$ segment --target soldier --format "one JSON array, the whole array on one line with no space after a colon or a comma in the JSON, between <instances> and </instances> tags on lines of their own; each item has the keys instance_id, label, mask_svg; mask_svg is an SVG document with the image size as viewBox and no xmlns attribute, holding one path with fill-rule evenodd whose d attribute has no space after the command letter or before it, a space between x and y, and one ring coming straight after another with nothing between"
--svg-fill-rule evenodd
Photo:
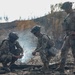
<instances>
[{"instance_id":1,"label":"soldier","mask_svg":"<svg viewBox=\"0 0 75 75\"><path fill-rule=\"evenodd\" d=\"M37 47L33 53L31 54L35 55L37 51L38 53L39 51L41 59L43 63L42 71L43 70L48 70L49 68L49 62L51 58L53 55L53 54L48 51L53 45L53 43L49 38L47 35L41 33L40 31L41 27L40 26L37 26L33 27L34 28L30 31L38 38L38 42ZM50 45L49 43L50 41Z\"/></svg>"},{"instance_id":2,"label":"soldier","mask_svg":"<svg viewBox=\"0 0 75 75\"><path fill-rule=\"evenodd\" d=\"M0 62L2 62L4 68L5 66L7 69L8 65L7 65L10 61L10 66L15 63L15 62L17 59L22 57L23 55L23 50L18 41L16 40L19 38L17 34L15 32L11 32L10 34L9 32L9 36L8 39L3 40L1 45L0 48ZM21 54L21 55L20 56L20 54Z\"/></svg>"},{"instance_id":3,"label":"soldier","mask_svg":"<svg viewBox=\"0 0 75 75\"><path fill-rule=\"evenodd\" d=\"M72 2L66 2L62 4L61 9L63 9L67 14L67 15L62 24L64 33L66 34L66 36L64 40L65 40L64 43L62 47L61 54L61 60L60 67L56 70L59 70L64 73L64 71L65 63L68 52L70 48L72 49L72 53L74 58L74 64L75 62L75 12L72 8Z\"/></svg>"}]
</instances>

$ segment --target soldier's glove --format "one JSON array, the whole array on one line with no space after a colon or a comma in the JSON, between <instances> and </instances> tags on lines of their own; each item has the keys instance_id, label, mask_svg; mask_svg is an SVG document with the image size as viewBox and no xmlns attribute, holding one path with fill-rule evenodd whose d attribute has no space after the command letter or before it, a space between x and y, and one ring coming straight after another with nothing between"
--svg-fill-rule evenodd
<instances>
[{"instance_id":1,"label":"soldier's glove","mask_svg":"<svg viewBox=\"0 0 75 75\"><path fill-rule=\"evenodd\" d=\"M32 55L34 55L35 57L36 53L35 50L33 53L32 51Z\"/></svg>"}]
</instances>

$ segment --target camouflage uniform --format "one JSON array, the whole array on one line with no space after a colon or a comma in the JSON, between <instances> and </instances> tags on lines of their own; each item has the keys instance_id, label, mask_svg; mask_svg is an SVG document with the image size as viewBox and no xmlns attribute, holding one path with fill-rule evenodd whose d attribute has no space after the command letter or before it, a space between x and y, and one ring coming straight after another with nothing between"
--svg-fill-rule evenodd
<instances>
[{"instance_id":1,"label":"camouflage uniform","mask_svg":"<svg viewBox=\"0 0 75 75\"><path fill-rule=\"evenodd\" d=\"M23 49L20 45L18 41L16 41L13 43L12 44L9 40L9 45L10 53L12 53L12 55L19 56L21 54L23 54ZM12 64L19 58L16 58L12 56L12 59L11 64Z\"/></svg>"},{"instance_id":2,"label":"camouflage uniform","mask_svg":"<svg viewBox=\"0 0 75 75\"><path fill-rule=\"evenodd\" d=\"M8 45L7 41L4 41L4 42L0 48L0 63L1 61L4 67L8 65L6 64L11 61L12 57L13 56L10 56L9 48Z\"/></svg>"},{"instance_id":3,"label":"camouflage uniform","mask_svg":"<svg viewBox=\"0 0 75 75\"><path fill-rule=\"evenodd\" d=\"M53 46L53 42L51 40L47 35L40 33L40 28L42 27L36 26L30 31L38 38L38 42L37 47L33 53L31 54L35 55L36 52L39 52L40 54L40 56L44 65L43 66L43 67L45 70L48 69L49 65L50 58L53 56L51 52L49 52L49 49Z\"/></svg>"},{"instance_id":4,"label":"camouflage uniform","mask_svg":"<svg viewBox=\"0 0 75 75\"><path fill-rule=\"evenodd\" d=\"M73 13L68 14L64 21L62 25L63 27L63 29L66 33L66 37L64 43L62 47L61 56L61 64L60 66L63 70L65 65L67 55L70 48L72 49L72 53L74 58L74 64L75 62L75 11L71 12Z\"/></svg>"},{"instance_id":5,"label":"camouflage uniform","mask_svg":"<svg viewBox=\"0 0 75 75\"><path fill-rule=\"evenodd\" d=\"M75 33L75 12L74 12L68 15L68 17L66 19L67 24L64 24L64 29L66 31L67 36L69 36L69 38L68 38L69 40L66 40L65 42L62 49L62 55L64 55L62 56L64 60L62 62L64 62L66 58L66 57L68 50L71 47L72 49L73 56L75 58L75 34L72 34L74 32ZM66 41L68 42L66 43ZM66 38L67 39L67 38ZM64 56L64 57L63 56Z\"/></svg>"},{"instance_id":6,"label":"camouflage uniform","mask_svg":"<svg viewBox=\"0 0 75 75\"><path fill-rule=\"evenodd\" d=\"M51 47L53 46L51 42L51 46L48 46L50 40L49 39L47 35L43 34L39 39L38 37L38 42L37 47L35 51L40 53L40 56L43 63L48 65L49 67L49 62L52 56L53 56L52 53L48 52Z\"/></svg>"}]
</instances>

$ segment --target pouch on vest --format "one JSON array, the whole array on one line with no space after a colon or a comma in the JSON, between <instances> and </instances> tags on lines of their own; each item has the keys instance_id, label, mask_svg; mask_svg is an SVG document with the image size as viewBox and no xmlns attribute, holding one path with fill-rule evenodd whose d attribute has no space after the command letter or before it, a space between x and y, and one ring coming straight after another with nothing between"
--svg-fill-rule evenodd
<instances>
[{"instance_id":1,"label":"pouch on vest","mask_svg":"<svg viewBox=\"0 0 75 75\"><path fill-rule=\"evenodd\" d=\"M51 47L48 52L50 53L48 54L52 54L50 55L55 56L58 52L58 51L55 47Z\"/></svg>"},{"instance_id":2,"label":"pouch on vest","mask_svg":"<svg viewBox=\"0 0 75 75\"><path fill-rule=\"evenodd\" d=\"M51 38L50 40L50 38L47 34L48 40L49 38L48 45L50 48L48 50L48 54L52 56L55 56L58 52L58 51L54 46L54 42L53 42Z\"/></svg>"},{"instance_id":3,"label":"pouch on vest","mask_svg":"<svg viewBox=\"0 0 75 75\"><path fill-rule=\"evenodd\" d=\"M54 43L51 38L47 35L48 39L47 49L48 48L49 50L52 46L53 48Z\"/></svg>"}]
</instances>

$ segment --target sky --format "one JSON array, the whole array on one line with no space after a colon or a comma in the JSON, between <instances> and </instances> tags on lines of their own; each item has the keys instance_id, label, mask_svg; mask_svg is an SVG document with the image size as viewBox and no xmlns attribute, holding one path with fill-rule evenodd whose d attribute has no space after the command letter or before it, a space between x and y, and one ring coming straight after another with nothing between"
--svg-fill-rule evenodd
<instances>
[{"instance_id":1,"label":"sky","mask_svg":"<svg viewBox=\"0 0 75 75\"><path fill-rule=\"evenodd\" d=\"M50 5L53 4L59 3L62 2L62 3L68 1L70 1L75 2L75 0L0 0L0 22L6 22L4 20L4 16L8 16L9 20L7 21L11 21L9 22L20 19L20 16L22 20L24 20L34 18L41 17L49 13L50 11ZM2 20L1 18L2 16Z\"/></svg>"}]
</instances>

